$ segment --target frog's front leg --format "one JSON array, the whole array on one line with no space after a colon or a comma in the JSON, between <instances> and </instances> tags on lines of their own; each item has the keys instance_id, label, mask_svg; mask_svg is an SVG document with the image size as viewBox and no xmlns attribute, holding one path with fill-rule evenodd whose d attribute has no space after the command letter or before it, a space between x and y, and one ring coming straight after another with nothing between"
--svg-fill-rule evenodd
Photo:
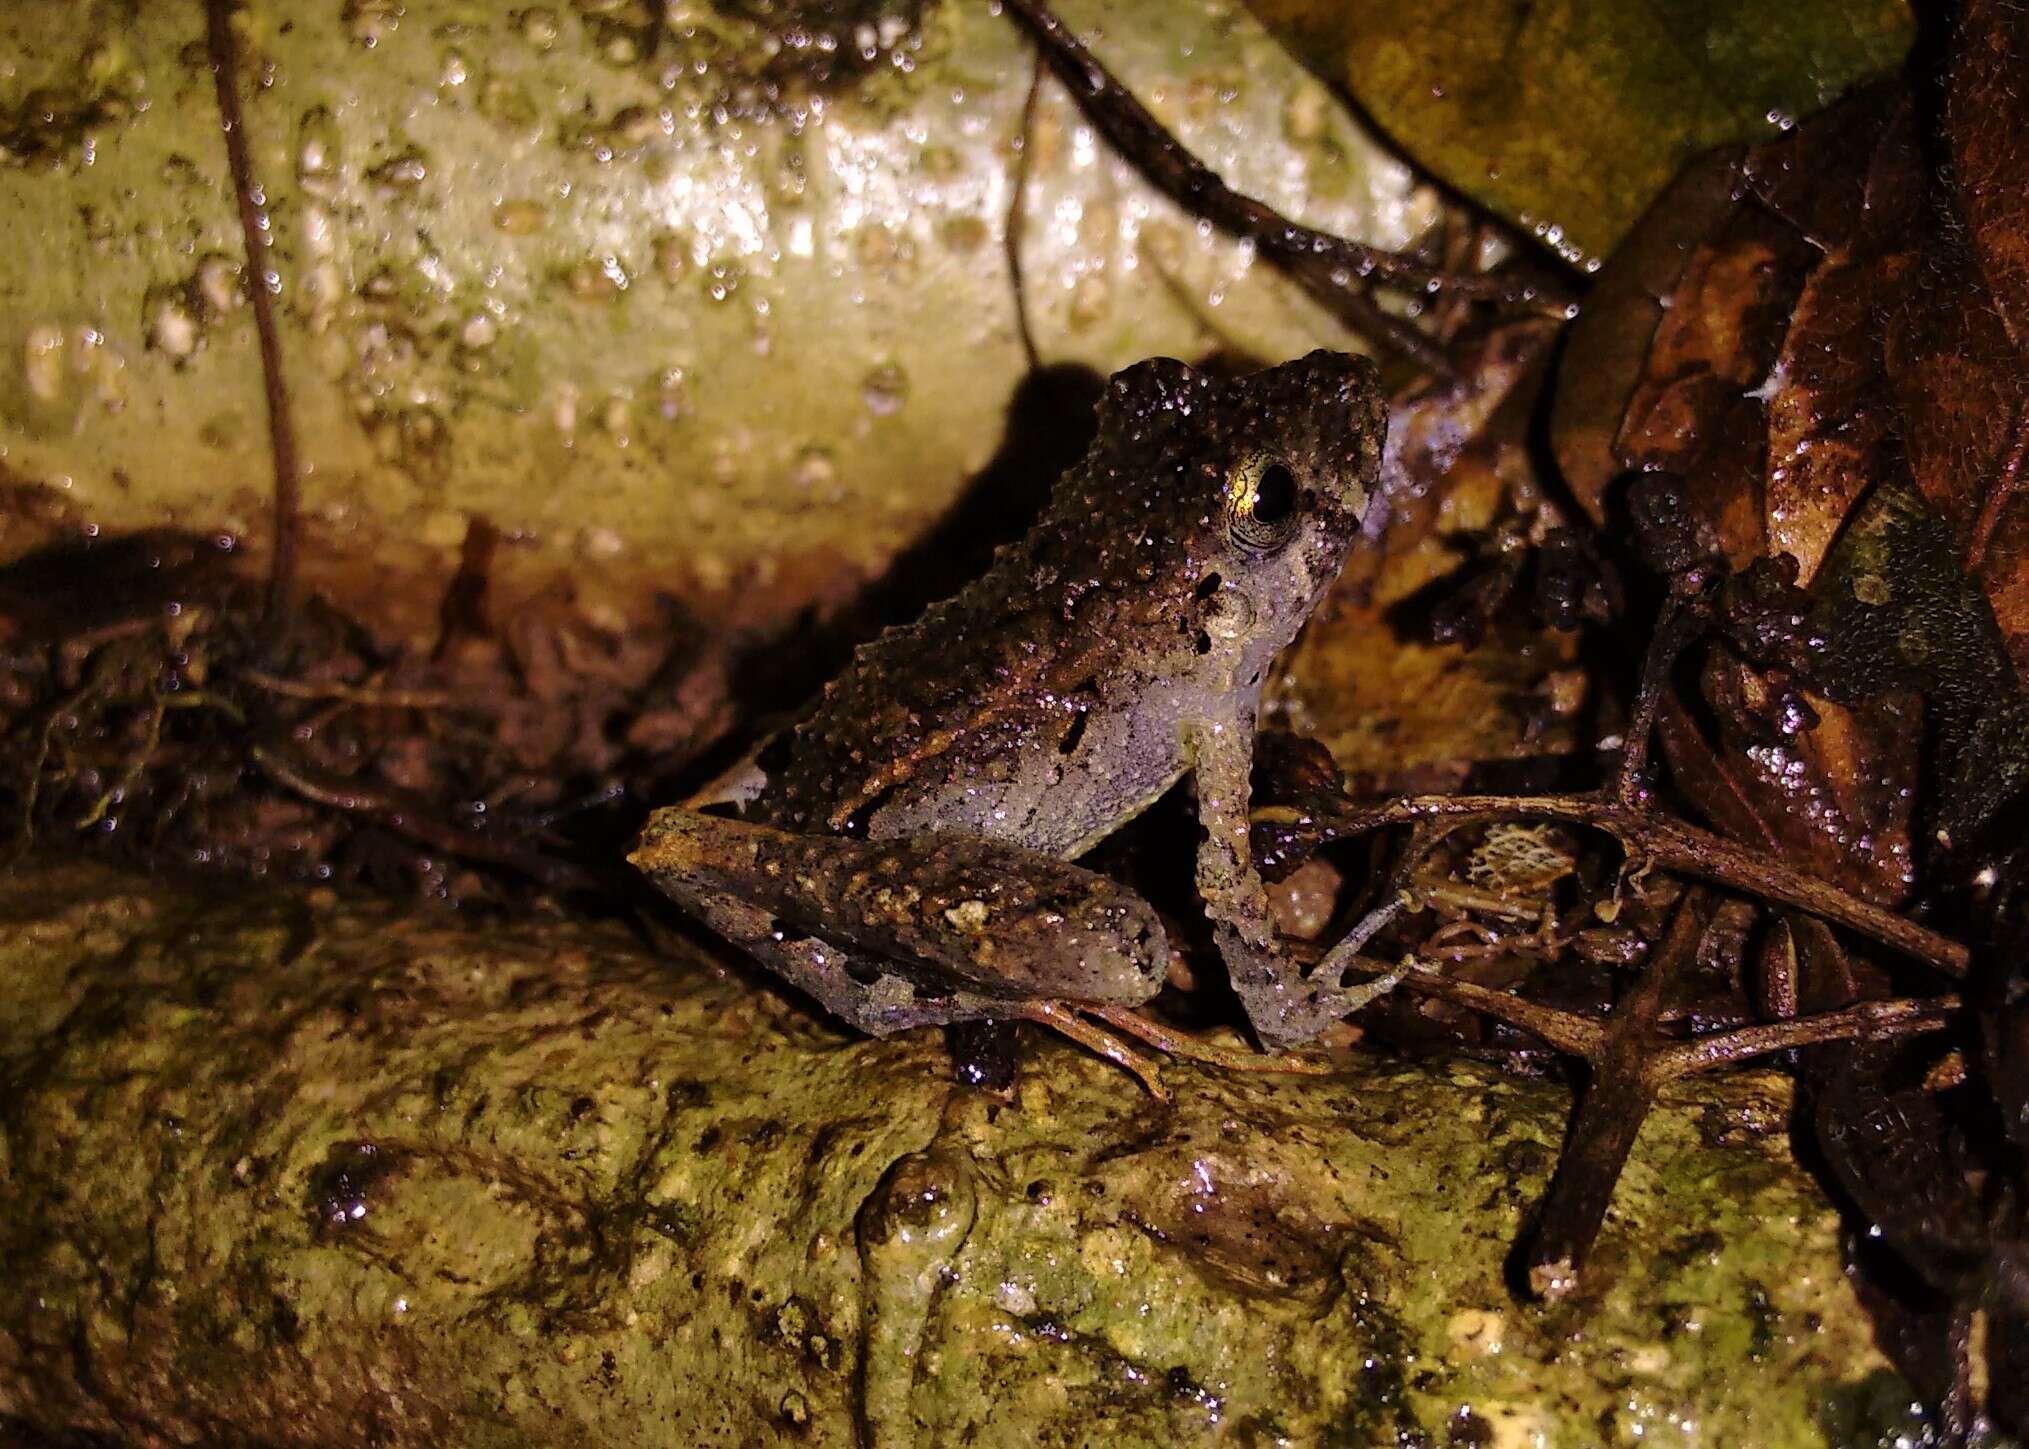
<instances>
[{"instance_id":1,"label":"frog's front leg","mask_svg":"<svg viewBox=\"0 0 2029 1449\"><path fill-rule=\"evenodd\" d=\"M1157 915L1141 898L1105 877L1011 843L943 833L880 841L791 832L675 806L654 813L631 860L666 893L858 1029L881 1035L912 1027L996 1016L1051 1018L1052 1003L1130 1006L1158 990L1168 963L1167 942Z\"/></svg>"},{"instance_id":2,"label":"frog's front leg","mask_svg":"<svg viewBox=\"0 0 2029 1449\"><path fill-rule=\"evenodd\" d=\"M1307 980L1299 963L1278 948L1267 893L1251 857L1249 812L1255 721L1251 713L1191 719L1184 726L1184 744L1196 787L1199 822L1203 832L1196 863L1196 881L1234 989L1264 1045L1283 1048L1308 1042L1330 1024L1393 987L1395 975L1348 989L1334 980Z\"/></svg>"}]
</instances>

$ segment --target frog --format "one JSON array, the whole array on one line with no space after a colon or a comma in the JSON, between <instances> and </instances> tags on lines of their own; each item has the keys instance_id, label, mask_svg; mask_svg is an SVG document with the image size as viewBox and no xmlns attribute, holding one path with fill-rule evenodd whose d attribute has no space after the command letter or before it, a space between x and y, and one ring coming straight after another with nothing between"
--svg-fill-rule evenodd
<instances>
[{"instance_id":1,"label":"frog","mask_svg":"<svg viewBox=\"0 0 2029 1449\"><path fill-rule=\"evenodd\" d=\"M1165 357L1135 363L1107 381L1088 452L1058 479L1035 523L960 592L862 645L795 723L704 790L650 815L630 860L663 894L852 1027L873 1035L980 1020L1035 1019L1153 1080L1153 1071L1121 1034L1173 1051L1179 1040L1137 1010L1162 987L1171 961L1162 919L1134 891L1076 862L1187 778L1196 790L1195 883L1234 992L1259 1043L1273 1052L1305 1044L1393 981L1353 981L1332 952L1307 972L1276 940L1268 895L1249 848L1250 776L1265 684L1275 660L1322 602L1371 521L1386 428L1385 402L1370 360L1322 350L1245 375L1222 375Z\"/></svg>"}]
</instances>

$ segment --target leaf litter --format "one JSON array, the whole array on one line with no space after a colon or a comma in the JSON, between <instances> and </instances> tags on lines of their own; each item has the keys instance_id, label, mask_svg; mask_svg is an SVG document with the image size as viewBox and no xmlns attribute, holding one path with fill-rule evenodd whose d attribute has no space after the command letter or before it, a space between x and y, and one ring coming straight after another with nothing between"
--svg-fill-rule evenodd
<instances>
[{"instance_id":1,"label":"leaf litter","mask_svg":"<svg viewBox=\"0 0 2029 1449\"><path fill-rule=\"evenodd\" d=\"M1627 236L1591 280L1534 253L1524 206L1461 182L1508 220L1460 211L1418 252L1395 257L1335 243L1215 184L1040 3L1012 6L1105 135L1188 206L1253 240L1389 355L1395 398L1386 501L1371 549L1295 652L1275 709L1331 746L1270 735L1258 760L1256 850L1279 884L1292 949L1353 934L1356 968L1405 970L1405 987L1338 1031L1336 1045L1475 1054L1526 1072L1575 1070L1581 1094L1563 1155L1517 1259L1524 1292L1583 1299L1589 1253L1649 1104L1670 1080L1753 1061L1793 1071L1828 1186L1853 1212L1852 1254L1885 1345L1958 1443L1992 1425L2029 1433L2029 831L2029 488L2029 45L2017 10L1975 0L1905 80L1877 82L1774 140L1704 155L1649 207L1597 205L1596 246ZM767 660L844 648L794 625L735 639L671 608L662 628L622 634L590 622L562 589L503 611L487 604L493 532L476 523L427 654L390 649L327 601L299 598L289 562L254 580L211 540L166 533L80 543L0 569L0 729L7 741L0 800L17 854L84 840L143 861L425 893L466 906L522 910L527 894L568 909L651 910L617 865L617 841L777 695ZM1160 1006L1184 1027L1221 1019L1217 984L1182 962ZM989 1086L1013 1074L1005 1032L954 1033L961 1067ZM290 528L285 388L278 394L278 533ZM1152 839L1110 849L1133 874Z\"/></svg>"}]
</instances>

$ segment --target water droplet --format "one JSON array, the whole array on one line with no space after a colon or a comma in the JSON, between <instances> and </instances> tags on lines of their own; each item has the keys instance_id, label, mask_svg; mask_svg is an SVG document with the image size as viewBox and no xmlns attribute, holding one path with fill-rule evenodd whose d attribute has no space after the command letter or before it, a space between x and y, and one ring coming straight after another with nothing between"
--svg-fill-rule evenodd
<instances>
[{"instance_id":1,"label":"water droplet","mask_svg":"<svg viewBox=\"0 0 2029 1449\"><path fill-rule=\"evenodd\" d=\"M863 382L863 395L867 408L876 416L889 416L899 411L907 399L908 385L906 374L899 364L891 361L882 363L869 372Z\"/></svg>"},{"instance_id":2,"label":"water droplet","mask_svg":"<svg viewBox=\"0 0 2029 1449\"><path fill-rule=\"evenodd\" d=\"M459 336L461 345L472 350L482 350L493 345L498 336L498 326L493 317L482 312L474 315L467 320L461 329Z\"/></svg>"},{"instance_id":3,"label":"water droplet","mask_svg":"<svg viewBox=\"0 0 2029 1449\"><path fill-rule=\"evenodd\" d=\"M298 139L296 159L296 171L299 181L308 184L337 176L341 159L341 138L336 115L327 107L317 107L305 112L298 122Z\"/></svg>"},{"instance_id":4,"label":"water droplet","mask_svg":"<svg viewBox=\"0 0 2029 1449\"><path fill-rule=\"evenodd\" d=\"M347 0L341 14L341 22L350 38L364 48L371 50L393 35L398 29L405 10L403 0Z\"/></svg>"},{"instance_id":5,"label":"water droplet","mask_svg":"<svg viewBox=\"0 0 2029 1449\"><path fill-rule=\"evenodd\" d=\"M686 373L682 367L673 365L664 369L654 380L655 413L665 421L674 422L686 412Z\"/></svg>"},{"instance_id":6,"label":"water droplet","mask_svg":"<svg viewBox=\"0 0 2029 1449\"><path fill-rule=\"evenodd\" d=\"M24 375L31 395L39 401L47 403L56 401L63 391L63 369L66 347L64 331L58 324L44 322L30 327L24 339L22 362Z\"/></svg>"},{"instance_id":7,"label":"water droplet","mask_svg":"<svg viewBox=\"0 0 2029 1449\"><path fill-rule=\"evenodd\" d=\"M554 47L559 37L559 23L556 11L543 7L535 7L522 12L520 28L523 38L538 48L546 51Z\"/></svg>"},{"instance_id":8,"label":"water droplet","mask_svg":"<svg viewBox=\"0 0 2029 1449\"><path fill-rule=\"evenodd\" d=\"M458 50L452 49L445 52L441 60L439 72L439 85L444 88L453 89L463 86L470 77L470 68L466 57Z\"/></svg>"},{"instance_id":9,"label":"water droplet","mask_svg":"<svg viewBox=\"0 0 2029 1449\"><path fill-rule=\"evenodd\" d=\"M706 278L706 294L713 302L726 302L736 294L744 278L744 270L735 264L723 261L713 261Z\"/></svg>"},{"instance_id":10,"label":"water droplet","mask_svg":"<svg viewBox=\"0 0 2029 1449\"><path fill-rule=\"evenodd\" d=\"M369 178L379 184L398 191L411 192L419 188L428 175L428 157L419 148L411 147L368 172Z\"/></svg>"}]
</instances>

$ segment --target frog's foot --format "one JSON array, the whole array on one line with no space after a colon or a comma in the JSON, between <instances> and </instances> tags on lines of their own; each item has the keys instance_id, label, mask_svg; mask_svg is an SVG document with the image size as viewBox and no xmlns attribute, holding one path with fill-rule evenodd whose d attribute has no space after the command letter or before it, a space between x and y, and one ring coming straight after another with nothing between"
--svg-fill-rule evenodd
<instances>
[{"instance_id":1,"label":"frog's foot","mask_svg":"<svg viewBox=\"0 0 2029 1449\"><path fill-rule=\"evenodd\" d=\"M1214 927L1237 994L1262 1042L1273 1049L1305 1045L1334 1022L1344 1019L1393 990L1408 974L1406 967L1386 970L1370 979L1348 983L1344 978L1349 972L1373 969L1378 963L1352 952L1332 951L1307 972L1298 961L1271 946L1264 948L1228 928Z\"/></svg>"},{"instance_id":2,"label":"frog's foot","mask_svg":"<svg viewBox=\"0 0 2029 1449\"><path fill-rule=\"evenodd\" d=\"M1083 1006L1085 1012L1167 1054L1183 1059L1211 1064L1230 1071L1261 1074L1329 1075L1337 1068L1326 1059L1292 1054L1274 1055L1218 1047L1170 1029L1126 1007L1109 1005Z\"/></svg>"},{"instance_id":3,"label":"frog's foot","mask_svg":"<svg viewBox=\"0 0 2029 1449\"><path fill-rule=\"evenodd\" d=\"M1044 1000L1002 1005L1001 1015L1020 1017L1046 1026L1134 1075L1151 1097L1160 1102L1169 1102L1169 1094L1162 1084L1155 1063L1113 1033L1077 1014L1081 1011L1103 1014L1103 1009L1077 1003Z\"/></svg>"}]
</instances>

